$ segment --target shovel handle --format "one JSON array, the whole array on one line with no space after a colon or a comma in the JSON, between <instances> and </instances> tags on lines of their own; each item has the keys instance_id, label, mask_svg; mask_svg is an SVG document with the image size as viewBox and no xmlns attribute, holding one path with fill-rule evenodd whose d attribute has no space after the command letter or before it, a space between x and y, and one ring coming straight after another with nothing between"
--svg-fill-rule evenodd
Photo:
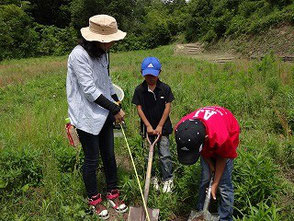
<instances>
[{"instance_id":1,"label":"shovel handle","mask_svg":"<svg viewBox=\"0 0 294 221\"><path fill-rule=\"evenodd\" d=\"M157 136L153 143L151 143L148 133L146 133L146 138L148 142L151 146L154 146L158 141L160 137L160 135Z\"/></svg>"},{"instance_id":2,"label":"shovel handle","mask_svg":"<svg viewBox=\"0 0 294 221\"><path fill-rule=\"evenodd\" d=\"M211 198L211 193L212 185L214 177L214 173L212 173L211 176L210 183L209 181L209 186L207 192L207 193L204 204L203 209L204 212L208 210L209 203Z\"/></svg>"}]
</instances>

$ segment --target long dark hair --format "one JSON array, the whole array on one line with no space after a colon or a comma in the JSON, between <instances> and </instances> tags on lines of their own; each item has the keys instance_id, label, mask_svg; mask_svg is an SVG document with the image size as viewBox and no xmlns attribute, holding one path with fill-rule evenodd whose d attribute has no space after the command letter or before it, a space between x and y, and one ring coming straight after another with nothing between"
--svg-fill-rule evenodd
<instances>
[{"instance_id":1,"label":"long dark hair","mask_svg":"<svg viewBox=\"0 0 294 221\"><path fill-rule=\"evenodd\" d=\"M97 43L95 42L88 41L86 40L82 37L79 41L79 45L80 45L86 50L89 55L90 56L94 58L98 58L107 52L105 52L105 51L98 46L97 47Z\"/></svg>"}]
</instances>

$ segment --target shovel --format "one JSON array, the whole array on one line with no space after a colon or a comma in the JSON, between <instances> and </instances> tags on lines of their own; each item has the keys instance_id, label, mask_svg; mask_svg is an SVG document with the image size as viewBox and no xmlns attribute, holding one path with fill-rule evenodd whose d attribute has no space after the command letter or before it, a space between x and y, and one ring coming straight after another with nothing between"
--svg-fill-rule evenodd
<instances>
[{"instance_id":1,"label":"shovel","mask_svg":"<svg viewBox=\"0 0 294 221\"><path fill-rule=\"evenodd\" d=\"M146 221L144 220L152 221L157 221L159 216L159 209L151 209L146 207L145 211L143 207L130 207L130 209L128 217L128 221ZM145 181L144 196L144 204L147 205L148 196L149 192L152 165L154 149L155 144L157 143L160 137L160 135L159 134L152 144L150 140L148 135L148 133L146 137L149 144L150 144L148 162L146 177ZM148 212L148 214L146 214L146 213L146 208Z\"/></svg>"},{"instance_id":2,"label":"shovel","mask_svg":"<svg viewBox=\"0 0 294 221\"><path fill-rule=\"evenodd\" d=\"M188 221L215 221L219 220L219 217L216 215L211 214L208 210L209 205L211 197L211 189L213 181L214 174L212 174L211 177L209 184L208 190L206 194L205 202L204 203L203 210L199 212L193 211L191 211L190 216L189 215Z\"/></svg>"}]
</instances>

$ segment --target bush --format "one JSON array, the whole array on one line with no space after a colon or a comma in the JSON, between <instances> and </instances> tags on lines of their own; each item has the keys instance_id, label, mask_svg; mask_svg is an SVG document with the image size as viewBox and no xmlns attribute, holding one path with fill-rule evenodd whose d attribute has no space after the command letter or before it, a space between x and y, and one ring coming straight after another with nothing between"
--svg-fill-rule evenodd
<instances>
[{"instance_id":1,"label":"bush","mask_svg":"<svg viewBox=\"0 0 294 221\"><path fill-rule=\"evenodd\" d=\"M161 45L165 45L169 43L171 39L171 35L170 31L168 27L168 21L165 17L165 11L152 10L147 14L146 18L146 22L143 26L143 33L144 39L146 39L147 44L149 48L153 48L158 46Z\"/></svg>"},{"instance_id":2,"label":"bush","mask_svg":"<svg viewBox=\"0 0 294 221\"><path fill-rule=\"evenodd\" d=\"M12 149L5 149L1 152L0 157L0 191L6 191L11 193L25 191L30 186L35 187L39 185L42 178L43 177L42 172L42 166L40 162L40 157L41 153L28 147L29 148L16 149L18 148Z\"/></svg>"},{"instance_id":3,"label":"bush","mask_svg":"<svg viewBox=\"0 0 294 221\"><path fill-rule=\"evenodd\" d=\"M253 206L254 207L264 200L270 205L277 195L277 194L282 188L280 184L280 181L276 174L278 170L277 167L270 158L268 158L262 149L251 152L241 149L239 152L239 156L235 162L235 166L233 178L233 182L235 187L235 206L240 212L245 214L250 212L250 207Z\"/></svg>"},{"instance_id":4,"label":"bush","mask_svg":"<svg viewBox=\"0 0 294 221\"><path fill-rule=\"evenodd\" d=\"M274 204L272 204L269 206L268 207L267 202L260 202L256 207L251 205L250 206L250 212L248 216L243 217L242 221L261 221L259 220L268 221L278 221L283 220L281 215L280 212L281 209L277 208Z\"/></svg>"},{"instance_id":5,"label":"bush","mask_svg":"<svg viewBox=\"0 0 294 221\"><path fill-rule=\"evenodd\" d=\"M129 35L128 33L124 40L116 44L112 47L112 51L119 51L136 50L143 50L148 48L148 44L147 43L145 38L144 40L144 36L137 36L134 34L130 33Z\"/></svg>"},{"instance_id":6,"label":"bush","mask_svg":"<svg viewBox=\"0 0 294 221\"><path fill-rule=\"evenodd\" d=\"M74 29L70 27L64 28L65 29L58 28L54 26L47 26L41 25L36 23L34 29L38 34L38 39L37 48L35 52L35 54L40 56L49 55L63 55L71 51L73 47L77 44L77 35Z\"/></svg>"},{"instance_id":7,"label":"bush","mask_svg":"<svg viewBox=\"0 0 294 221\"><path fill-rule=\"evenodd\" d=\"M11 58L20 58L32 56L34 55L36 40L37 33L32 29L31 30L32 24L32 20L21 8L14 5L5 5L0 7L0 61L4 59Z\"/></svg>"}]
</instances>

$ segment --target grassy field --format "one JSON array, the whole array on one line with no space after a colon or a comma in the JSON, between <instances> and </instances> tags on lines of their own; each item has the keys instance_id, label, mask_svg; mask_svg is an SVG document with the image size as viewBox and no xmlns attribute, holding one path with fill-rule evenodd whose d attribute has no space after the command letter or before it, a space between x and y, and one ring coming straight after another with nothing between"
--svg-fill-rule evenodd
<instances>
[{"instance_id":1,"label":"grassy field","mask_svg":"<svg viewBox=\"0 0 294 221\"><path fill-rule=\"evenodd\" d=\"M140 73L140 63L145 56L155 56L159 58L163 68L160 78L171 86L175 99L172 105L171 119L174 124L184 115L199 107L207 105L220 105L229 109L234 113L242 128L241 143L238 150L233 177L235 188L235 219L240 220L294 220L294 178L293 174L294 164L294 140L292 134L294 127L294 65L278 61L274 56L269 55L261 61L250 62L243 60L225 64L214 64L179 55L174 55L172 45L153 50L115 53L111 57L111 73L113 81L124 89L125 95L123 106L126 113L127 135L142 181L145 169L143 164L145 151L141 147L141 139L139 133L139 119L131 100L134 89L142 80ZM0 215L0 220L96 220L90 215L86 214L85 191L80 172L74 168L80 168L83 158L82 153L76 161L76 150L69 147L64 133L64 120L67 116L67 106L65 89L66 71L66 57L46 57L0 62ZM191 167L181 166L176 159L176 146L172 135L171 140L171 149L174 161L175 187L173 194L158 194L151 188L148 206L160 209L160 220L183 220L188 217L190 210L196 207L196 202L200 168L198 163ZM130 205L140 205L140 197L134 174L130 164L125 143L123 138L116 138L115 142L120 184L125 201ZM101 166L98 175L100 190L105 184ZM118 220L124 219L118 216Z\"/></svg>"}]
</instances>

